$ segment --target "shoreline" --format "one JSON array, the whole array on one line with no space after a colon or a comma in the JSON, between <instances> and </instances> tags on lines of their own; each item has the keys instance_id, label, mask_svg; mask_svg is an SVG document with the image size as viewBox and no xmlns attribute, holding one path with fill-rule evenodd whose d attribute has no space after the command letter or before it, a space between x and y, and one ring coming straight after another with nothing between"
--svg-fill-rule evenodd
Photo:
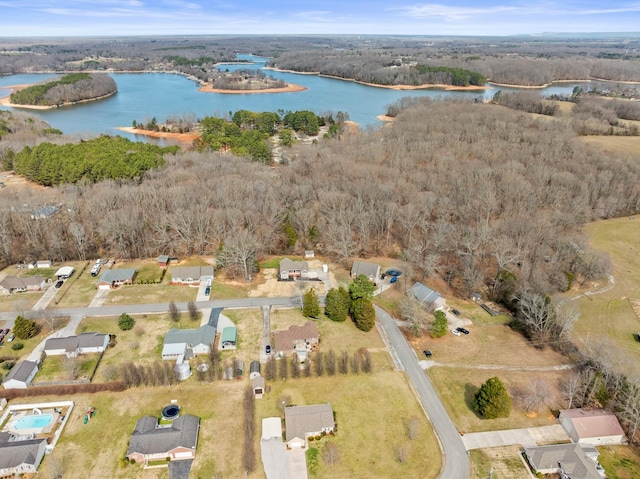
<instances>
[{"instance_id":1,"label":"shoreline","mask_svg":"<svg viewBox=\"0 0 640 479\"><path fill-rule=\"evenodd\" d=\"M190 144L198 138L200 137L200 135L192 132L187 133L165 132L139 129L131 127L116 127L117 130L125 132L132 134L164 139L172 139L177 141L189 143Z\"/></svg>"},{"instance_id":2,"label":"shoreline","mask_svg":"<svg viewBox=\"0 0 640 479\"><path fill-rule=\"evenodd\" d=\"M68 106L71 106L77 104L90 102L110 97L116 94L117 90L102 96L88 99L80 100L73 102L66 102L59 105L32 105L12 104L10 101L11 94L33 85L34 84L20 84L16 85L12 85L0 87L2 89L10 89L11 93L4 97L0 98L0 105L15 108L19 108L35 110L46 110Z\"/></svg>"},{"instance_id":3,"label":"shoreline","mask_svg":"<svg viewBox=\"0 0 640 479\"><path fill-rule=\"evenodd\" d=\"M308 88L300 85L289 84L285 87L268 89L258 90L254 89L242 90L235 90L221 89L213 88L210 84L206 84L197 89L200 92L208 93L229 94L249 94L272 93L281 93L298 92L306 90Z\"/></svg>"}]
</instances>

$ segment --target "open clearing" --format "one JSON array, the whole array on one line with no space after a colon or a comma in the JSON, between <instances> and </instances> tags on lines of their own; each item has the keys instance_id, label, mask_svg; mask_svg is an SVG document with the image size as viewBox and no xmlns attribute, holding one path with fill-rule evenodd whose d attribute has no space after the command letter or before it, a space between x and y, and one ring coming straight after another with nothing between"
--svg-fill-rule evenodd
<instances>
[{"instance_id":1,"label":"open clearing","mask_svg":"<svg viewBox=\"0 0 640 479\"><path fill-rule=\"evenodd\" d=\"M640 449L629 446L607 446L598 448L600 455L598 459L605 471L609 479L634 479L640 477Z\"/></svg>"},{"instance_id":2,"label":"open clearing","mask_svg":"<svg viewBox=\"0 0 640 479\"><path fill-rule=\"evenodd\" d=\"M428 370L428 374L435 386L441 399L453 422L461 432L475 432L532 427L556 424L557 422L551 411L559 409L564 405L559 392L559 380L568 373L564 371L550 371L540 372L509 370L455 369L444 367L435 367ZM483 382L494 376L499 377L508 389L513 403L513 408L509 418L487 419L481 419L471 408L473 397ZM528 416L514 398L516 391L526 391L528 385L535 381L542 381L550 387L551 395L546 407L542 407L538 414Z\"/></svg>"},{"instance_id":3,"label":"open clearing","mask_svg":"<svg viewBox=\"0 0 640 479\"><path fill-rule=\"evenodd\" d=\"M616 282L611 289L602 293L577 299L575 303L581 311L581 316L574 328L574 341L581 347L597 348L608 355L616 368L636 380L640 380L640 346L635 335L640 331L640 321L636 315L629 299L640 299L640 221L640 217L627 217L595 222L586 225L585 231L593 248L608 253L613 267L612 274ZM606 279L597 284L589 285L589 289L596 289L606 286ZM573 291L566 296L577 294Z\"/></svg>"},{"instance_id":4,"label":"open clearing","mask_svg":"<svg viewBox=\"0 0 640 479\"><path fill-rule=\"evenodd\" d=\"M470 477L473 479L487 479L490 475L493 470L493 479L502 479L527 478L527 468L521 459L520 450L520 446L506 446L500 447L474 450L470 451L471 467L471 473Z\"/></svg>"}]
</instances>

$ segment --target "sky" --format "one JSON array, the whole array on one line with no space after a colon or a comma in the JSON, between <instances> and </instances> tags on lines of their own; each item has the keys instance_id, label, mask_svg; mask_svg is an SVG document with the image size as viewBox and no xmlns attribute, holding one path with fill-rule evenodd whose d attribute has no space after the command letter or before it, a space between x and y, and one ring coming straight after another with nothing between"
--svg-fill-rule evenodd
<instances>
[{"instance_id":1,"label":"sky","mask_svg":"<svg viewBox=\"0 0 640 479\"><path fill-rule=\"evenodd\" d=\"M303 34L471 35L496 36L553 32L640 32L640 1L610 0L461 0L435 2L404 0L375 0L371 1L349 0L279 0L0 0L0 37L130 35Z\"/></svg>"}]
</instances>

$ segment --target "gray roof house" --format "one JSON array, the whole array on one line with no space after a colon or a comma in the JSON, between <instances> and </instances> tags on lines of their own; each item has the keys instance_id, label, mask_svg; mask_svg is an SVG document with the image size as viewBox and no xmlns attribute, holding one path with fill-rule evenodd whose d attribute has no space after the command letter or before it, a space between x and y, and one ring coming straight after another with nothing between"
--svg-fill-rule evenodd
<instances>
[{"instance_id":1,"label":"gray roof house","mask_svg":"<svg viewBox=\"0 0 640 479\"><path fill-rule=\"evenodd\" d=\"M44 289L47 281L44 277L38 276L20 278L16 276L6 276L0 283L0 294L9 294L19 292L36 291L40 291Z\"/></svg>"},{"instance_id":2,"label":"gray roof house","mask_svg":"<svg viewBox=\"0 0 640 479\"><path fill-rule=\"evenodd\" d=\"M578 444L561 444L536 447L525 447L525 452L527 460L535 472L539 472L543 474L553 474L563 472L568 477L572 479L603 479L598 470L597 455L597 450L592 448L595 454L591 451L586 451Z\"/></svg>"},{"instance_id":3,"label":"gray roof house","mask_svg":"<svg viewBox=\"0 0 640 479\"><path fill-rule=\"evenodd\" d=\"M92 332L87 333L83 333L78 336L72 336L57 338L50 338L45 341L44 351L47 356L65 355L69 358L77 357L80 354L86 354L103 352L107 348L111 335Z\"/></svg>"},{"instance_id":4,"label":"gray roof house","mask_svg":"<svg viewBox=\"0 0 640 479\"><path fill-rule=\"evenodd\" d=\"M170 284L175 285L199 285L203 278L210 279L214 278L214 266L191 266L189 267L174 267L171 272L171 279Z\"/></svg>"},{"instance_id":5,"label":"gray roof house","mask_svg":"<svg viewBox=\"0 0 640 479\"><path fill-rule=\"evenodd\" d=\"M307 437L332 432L335 428L335 424L333 410L329 403L304 406L290 406L285 408L285 420L287 444L290 447L305 447L306 443Z\"/></svg>"},{"instance_id":6,"label":"gray roof house","mask_svg":"<svg viewBox=\"0 0 640 479\"><path fill-rule=\"evenodd\" d=\"M131 436L127 453L127 457L141 463L169 458L175 460L193 459L195 455L199 429L199 418L195 416L186 414L175 419L170 426L159 426L157 417L146 416L139 419Z\"/></svg>"},{"instance_id":7,"label":"gray roof house","mask_svg":"<svg viewBox=\"0 0 640 479\"><path fill-rule=\"evenodd\" d=\"M162 353L162 360L177 360L182 357L187 359L199 354L208 354L215 340L217 331L215 327L211 326L209 323L196 329L181 329L173 328L165 335Z\"/></svg>"},{"instance_id":8,"label":"gray roof house","mask_svg":"<svg viewBox=\"0 0 640 479\"><path fill-rule=\"evenodd\" d=\"M380 265L373 263L361 261L354 261L351 271L351 277L354 278L360 275L364 275L370 279L376 285L380 277Z\"/></svg>"},{"instance_id":9,"label":"gray roof house","mask_svg":"<svg viewBox=\"0 0 640 479\"><path fill-rule=\"evenodd\" d=\"M27 473L35 473L45 454L47 443L46 438L20 440L13 435L5 432L0 434L0 477L13 476L18 476Z\"/></svg>"},{"instance_id":10,"label":"gray roof house","mask_svg":"<svg viewBox=\"0 0 640 479\"><path fill-rule=\"evenodd\" d=\"M124 268L120 269L115 269L104 271L96 284L98 289L105 290L115 288L124 284L132 284L135 279L137 272L135 268Z\"/></svg>"},{"instance_id":11,"label":"gray roof house","mask_svg":"<svg viewBox=\"0 0 640 479\"><path fill-rule=\"evenodd\" d=\"M38 370L38 366L37 362L25 360L18 363L13 367L7 375L3 383L4 389L26 389L27 387L35 376Z\"/></svg>"},{"instance_id":12,"label":"gray roof house","mask_svg":"<svg viewBox=\"0 0 640 479\"><path fill-rule=\"evenodd\" d=\"M440 296L438 292L432 290L423 284L417 281L411 288L411 292L416 299L416 300L433 308L433 310L442 310L446 305L446 299Z\"/></svg>"},{"instance_id":13,"label":"gray roof house","mask_svg":"<svg viewBox=\"0 0 640 479\"><path fill-rule=\"evenodd\" d=\"M309 266L307 261L294 261L288 258L285 258L280 261L279 266L279 279L284 280L305 279L309 278Z\"/></svg>"}]
</instances>

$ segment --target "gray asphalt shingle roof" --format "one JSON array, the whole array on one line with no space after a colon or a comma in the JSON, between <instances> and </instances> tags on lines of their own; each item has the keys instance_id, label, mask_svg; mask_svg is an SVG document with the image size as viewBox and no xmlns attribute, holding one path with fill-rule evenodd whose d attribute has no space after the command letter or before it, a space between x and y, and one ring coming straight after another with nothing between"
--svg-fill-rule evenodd
<instances>
[{"instance_id":1,"label":"gray asphalt shingle roof","mask_svg":"<svg viewBox=\"0 0 640 479\"><path fill-rule=\"evenodd\" d=\"M2 437L0 437L0 469L11 468L24 464L28 464L37 466L36 461L38 454L38 450L42 442L46 442L45 438L9 442L10 434L6 433L2 433Z\"/></svg>"},{"instance_id":2,"label":"gray asphalt shingle roof","mask_svg":"<svg viewBox=\"0 0 640 479\"><path fill-rule=\"evenodd\" d=\"M131 436L127 455L136 453L145 454L158 454L168 452L176 448L181 447L191 449L195 449L197 442L199 423L199 418L189 414L178 417L169 427L157 427L158 423L158 419L150 416L145 416L137 421L135 430Z\"/></svg>"},{"instance_id":3,"label":"gray asphalt shingle roof","mask_svg":"<svg viewBox=\"0 0 640 479\"><path fill-rule=\"evenodd\" d=\"M104 272L98 281L98 283L104 282L111 283L116 282L133 281L136 273L136 268L123 268L119 269L108 270Z\"/></svg>"},{"instance_id":4,"label":"gray asphalt shingle roof","mask_svg":"<svg viewBox=\"0 0 640 479\"><path fill-rule=\"evenodd\" d=\"M50 338L45 341L44 351L64 349L68 351L74 351L80 348L98 347L104 345L105 339L108 335L95 332L86 332L88 333L83 333L78 336L71 336L59 338Z\"/></svg>"},{"instance_id":5,"label":"gray asphalt shingle roof","mask_svg":"<svg viewBox=\"0 0 640 479\"><path fill-rule=\"evenodd\" d=\"M37 369L37 362L25 360L16 364L10 371L7 375L4 382L6 382L12 379L19 381L25 382L29 377L32 373L34 369Z\"/></svg>"},{"instance_id":6,"label":"gray asphalt shingle roof","mask_svg":"<svg viewBox=\"0 0 640 479\"><path fill-rule=\"evenodd\" d=\"M411 287L411 291L417 300L421 302L433 303L441 297L440 294L432 290L423 284L418 282Z\"/></svg>"}]
</instances>

